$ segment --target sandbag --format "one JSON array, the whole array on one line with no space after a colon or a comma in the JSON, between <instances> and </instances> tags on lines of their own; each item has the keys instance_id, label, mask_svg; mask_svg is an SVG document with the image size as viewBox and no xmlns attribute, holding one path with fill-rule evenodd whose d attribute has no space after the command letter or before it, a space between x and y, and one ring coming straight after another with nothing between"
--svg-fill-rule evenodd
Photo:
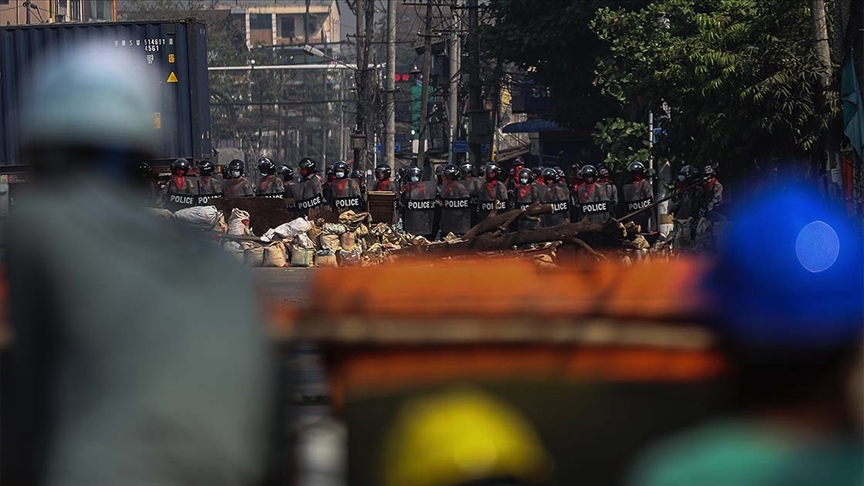
<instances>
[{"instance_id":1,"label":"sandbag","mask_svg":"<svg viewBox=\"0 0 864 486\"><path fill-rule=\"evenodd\" d=\"M267 231L263 237L270 241L276 235L280 236L282 239L291 240L299 234L306 233L313 228L312 222L304 217L302 218L298 218Z\"/></svg>"},{"instance_id":2,"label":"sandbag","mask_svg":"<svg viewBox=\"0 0 864 486\"><path fill-rule=\"evenodd\" d=\"M349 251L345 250L341 250L337 252L337 259L340 266L358 266L360 263L360 252L356 248Z\"/></svg>"},{"instance_id":3,"label":"sandbag","mask_svg":"<svg viewBox=\"0 0 864 486\"><path fill-rule=\"evenodd\" d=\"M337 259L334 253L328 249L323 249L316 252L315 257L315 266L322 267L337 267L338 265Z\"/></svg>"},{"instance_id":4,"label":"sandbag","mask_svg":"<svg viewBox=\"0 0 864 486\"><path fill-rule=\"evenodd\" d=\"M311 229L307 232L307 236L313 241L318 241L319 237L322 233L323 232L320 226L316 225L313 225Z\"/></svg>"},{"instance_id":5,"label":"sandbag","mask_svg":"<svg viewBox=\"0 0 864 486\"><path fill-rule=\"evenodd\" d=\"M242 235L247 235L251 234L249 218L251 217L248 212L235 208L234 207L228 221L228 234L237 236Z\"/></svg>"},{"instance_id":6,"label":"sandbag","mask_svg":"<svg viewBox=\"0 0 864 486\"><path fill-rule=\"evenodd\" d=\"M293 240L293 246L306 249L315 249L315 243L305 234L298 234Z\"/></svg>"},{"instance_id":7,"label":"sandbag","mask_svg":"<svg viewBox=\"0 0 864 486\"><path fill-rule=\"evenodd\" d=\"M244 264L255 267L260 267L264 265L264 260L265 248L261 247L250 249L245 251L244 260Z\"/></svg>"},{"instance_id":8,"label":"sandbag","mask_svg":"<svg viewBox=\"0 0 864 486\"><path fill-rule=\"evenodd\" d=\"M295 246L292 250L290 267L308 267L312 264L313 260L314 250L308 249L303 248Z\"/></svg>"},{"instance_id":9,"label":"sandbag","mask_svg":"<svg viewBox=\"0 0 864 486\"><path fill-rule=\"evenodd\" d=\"M284 247L282 243L278 242L270 245L264 248L263 263L263 267L277 267L279 268L287 266L287 261Z\"/></svg>"},{"instance_id":10,"label":"sandbag","mask_svg":"<svg viewBox=\"0 0 864 486\"><path fill-rule=\"evenodd\" d=\"M174 218L174 214L170 210L150 207L146 207L145 210L153 216L162 219L170 219Z\"/></svg>"},{"instance_id":11,"label":"sandbag","mask_svg":"<svg viewBox=\"0 0 864 486\"><path fill-rule=\"evenodd\" d=\"M212 228L218 223L221 213L215 206L195 206L178 210L174 214L175 219L183 221L191 225L202 228Z\"/></svg>"},{"instance_id":12,"label":"sandbag","mask_svg":"<svg viewBox=\"0 0 864 486\"><path fill-rule=\"evenodd\" d=\"M322 233L319 237L319 246L321 249L328 248L334 252L340 249L340 239L339 235Z\"/></svg>"},{"instance_id":13,"label":"sandbag","mask_svg":"<svg viewBox=\"0 0 864 486\"><path fill-rule=\"evenodd\" d=\"M342 234L340 238L341 246L344 249L349 251L354 249L357 245L356 244L356 238L354 232L347 232Z\"/></svg>"},{"instance_id":14,"label":"sandbag","mask_svg":"<svg viewBox=\"0 0 864 486\"><path fill-rule=\"evenodd\" d=\"M220 212L220 216L218 221L213 228L213 230L219 233L227 233L228 227L224 214Z\"/></svg>"},{"instance_id":15,"label":"sandbag","mask_svg":"<svg viewBox=\"0 0 864 486\"><path fill-rule=\"evenodd\" d=\"M348 228L343 224L329 223L325 223L322 227L322 233L326 234L337 235L341 235L347 232Z\"/></svg>"}]
</instances>

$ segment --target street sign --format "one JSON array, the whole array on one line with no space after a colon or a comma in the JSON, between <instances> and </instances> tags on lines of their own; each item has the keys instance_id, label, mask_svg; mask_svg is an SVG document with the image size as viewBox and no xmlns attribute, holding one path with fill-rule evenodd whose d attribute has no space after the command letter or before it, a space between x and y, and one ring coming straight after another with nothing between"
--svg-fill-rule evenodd
<instances>
[{"instance_id":1,"label":"street sign","mask_svg":"<svg viewBox=\"0 0 864 486\"><path fill-rule=\"evenodd\" d=\"M403 133L395 133L394 136L395 142L398 144L405 144L407 143L409 139L407 134Z\"/></svg>"},{"instance_id":2,"label":"street sign","mask_svg":"<svg viewBox=\"0 0 864 486\"><path fill-rule=\"evenodd\" d=\"M399 143L395 143L394 146L394 152L401 152L401 144Z\"/></svg>"},{"instance_id":3,"label":"street sign","mask_svg":"<svg viewBox=\"0 0 864 486\"><path fill-rule=\"evenodd\" d=\"M381 152L382 154L382 146L380 145L376 145L376 153L380 154Z\"/></svg>"},{"instance_id":4,"label":"street sign","mask_svg":"<svg viewBox=\"0 0 864 486\"><path fill-rule=\"evenodd\" d=\"M469 153L469 144L467 140L454 140L453 143L453 151L457 153Z\"/></svg>"}]
</instances>

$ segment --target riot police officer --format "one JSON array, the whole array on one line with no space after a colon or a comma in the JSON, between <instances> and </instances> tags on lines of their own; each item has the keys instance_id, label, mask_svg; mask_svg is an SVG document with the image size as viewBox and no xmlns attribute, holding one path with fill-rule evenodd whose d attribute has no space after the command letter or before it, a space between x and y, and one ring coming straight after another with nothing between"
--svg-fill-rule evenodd
<instances>
[{"instance_id":1,"label":"riot police officer","mask_svg":"<svg viewBox=\"0 0 864 486\"><path fill-rule=\"evenodd\" d=\"M628 214L650 206L653 202L653 188L651 182L646 177L646 169L643 163L638 161L633 161L627 166L632 180L623 186L623 195L626 206L626 211ZM646 210L631 217L632 221L640 225L643 231L650 231L651 211L646 209Z\"/></svg>"},{"instance_id":2,"label":"riot police officer","mask_svg":"<svg viewBox=\"0 0 864 486\"><path fill-rule=\"evenodd\" d=\"M506 187L499 179L502 171L500 166L493 162L489 162L485 168L485 183L481 184L478 193L478 221L482 221L486 219L492 211L501 211L506 209L508 197Z\"/></svg>"},{"instance_id":3,"label":"riot police officer","mask_svg":"<svg viewBox=\"0 0 864 486\"><path fill-rule=\"evenodd\" d=\"M363 211L364 203L360 186L356 179L349 177L349 168L346 162L342 161L338 161L333 166L333 174L335 178L330 185L331 197L330 201L335 211L340 214L350 210L355 212L359 212Z\"/></svg>"},{"instance_id":4,"label":"riot police officer","mask_svg":"<svg viewBox=\"0 0 864 486\"><path fill-rule=\"evenodd\" d=\"M590 165L584 165L581 170L584 184L578 187L578 201L581 207L581 211L583 218L591 222L599 223L603 223L611 219L614 208L609 184L597 182L598 172L594 166Z\"/></svg>"},{"instance_id":5,"label":"riot police officer","mask_svg":"<svg viewBox=\"0 0 864 486\"><path fill-rule=\"evenodd\" d=\"M566 182L561 181L559 172L552 168L545 168L543 178L545 182L545 187L539 187L541 194L541 201L545 204L552 204L554 213L541 216L541 221L544 227L550 227L560 225L569 222L570 210L569 206L570 192Z\"/></svg>"},{"instance_id":6,"label":"riot police officer","mask_svg":"<svg viewBox=\"0 0 864 486\"><path fill-rule=\"evenodd\" d=\"M449 233L459 236L464 234L471 228L471 217L470 208L471 188L470 183L461 179L461 172L458 166L450 164L443 169L443 183L441 187L439 197L442 208L441 215L441 232L442 238Z\"/></svg>"},{"instance_id":7,"label":"riot police officer","mask_svg":"<svg viewBox=\"0 0 864 486\"><path fill-rule=\"evenodd\" d=\"M187 207L195 206L197 203L197 197L199 193L197 181L193 178L188 177L190 165L186 159L180 158L174 161L171 165L171 172L172 176L167 185L167 203L168 209L175 211Z\"/></svg>"},{"instance_id":8,"label":"riot police officer","mask_svg":"<svg viewBox=\"0 0 864 486\"><path fill-rule=\"evenodd\" d=\"M391 169L389 165L385 163L380 163L375 169L375 174L376 180L373 191L394 191L394 186L390 178L391 176Z\"/></svg>"},{"instance_id":9,"label":"riot police officer","mask_svg":"<svg viewBox=\"0 0 864 486\"><path fill-rule=\"evenodd\" d=\"M259 196L270 198L283 198L284 194L284 186L280 177L276 175L276 166L268 157L261 157L258 161L258 167L261 178L258 183L257 192Z\"/></svg>"},{"instance_id":10,"label":"riot police officer","mask_svg":"<svg viewBox=\"0 0 864 486\"><path fill-rule=\"evenodd\" d=\"M466 182L471 192L471 196L469 202L469 208L471 212L471 226L476 225L479 220L478 205L477 195L482 184L481 180L474 177L474 168L472 164L468 162L465 162L460 165L460 173L462 180Z\"/></svg>"},{"instance_id":11,"label":"riot police officer","mask_svg":"<svg viewBox=\"0 0 864 486\"><path fill-rule=\"evenodd\" d=\"M520 209L524 210L533 204L541 202L541 197L539 188L535 182L535 176L532 170L528 168L523 168L519 171L517 183L513 197L511 201L511 206L516 209ZM532 230L537 228L537 222L522 218L516 222L515 228L517 231Z\"/></svg>"},{"instance_id":12,"label":"riot police officer","mask_svg":"<svg viewBox=\"0 0 864 486\"><path fill-rule=\"evenodd\" d=\"M403 227L406 232L410 234L423 236L429 239L433 239L435 231L434 223L437 206L436 201L436 184L431 181L421 181L422 171L417 167L410 167L405 170L400 197L400 207L402 211Z\"/></svg>"},{"instance_id":13,"label":"riot police officer","mask_svg":"<svg viewBox=\"0 0 864 486\"><path fill-rule=\"evenodd\" d=\"M276 171L277 175L283 180L283 184L286 188L286 194L288 191L287 187L296 183L294 177L294 169L286 165L280 165Z\"/></svg>"},{"instance_id":14,"label":"riot police officer","mask_svg":"<svg viewBox=\"0 0 864 486\"><path fill-rule=\"evenodd\" d=\"M518 182L519 178L519 172L523 169L525 164L523 159L520 157L514 161L507 180L505 181L505 185L507 189L508 193L508 199L513 199Z\"/></svg>"},{"instance_id":15,"label":"riot police officer","mask_svg":"<svg viewBox=\"0 0 864 486\"><path fill-rule=\"evenodd\" d=\"M301 177L299 183L290 186L297 211L296 216L309 216L312 209L314 214L325 202L322 187L321 180L317 173L317 165L311 158L302 158L298 165Z\"/></svg>"},{"instance_id":16,"label":"riot police officer","mask_svg":"<svg viewBox=\"0 0 864 486\"><path fill-rule=\"evenodd\" d=\"M244 164L242 160L235 159L230 161L224 174L223 187L223 193L225 198L247 197L255 196L254 185L244 177Z\"/></svg>"},{"instance_id":17,"label":"riot police officer","mask_svg":"<svg viewBox=\"0 0 864 486\"><path fill-rule=\"evenodd\" d=\"M615 217L618 210L619 200L617 186L612 181L610 171L606 165L600 162L597 167L597 182L601 184L605 184L610 195L611 205L611 216Z\"/></svg>"},{"instance_id":18,"label":"riot police officer","mask_svg":"<svg viewBox=\"0 0 864 486\"><path fill-rule=\"evenodd\" d=\"M215 168L208 159L198 165L199 175L199 193L196 204L199 206L209 205L210 200L223 197L222 183L214 175Z\"/></svg>"}]
</instances>

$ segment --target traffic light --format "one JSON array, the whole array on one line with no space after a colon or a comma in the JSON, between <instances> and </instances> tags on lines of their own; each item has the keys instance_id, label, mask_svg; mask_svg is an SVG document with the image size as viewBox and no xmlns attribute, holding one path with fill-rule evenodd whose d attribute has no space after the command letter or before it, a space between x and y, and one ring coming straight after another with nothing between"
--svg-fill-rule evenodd
<instances>
[{"instance_id":1,"label":"traffic light","mask_svg":"<svg viewBox=\"0 0 864 486\"><path fill-rule=\"evenodd\" d=\"M395 82L399 83L400 82L406 82L404 83L410 82L411 78L411 75L407 73L396 73L394 77L395 78Z\"/></svg>"}]
</instances>

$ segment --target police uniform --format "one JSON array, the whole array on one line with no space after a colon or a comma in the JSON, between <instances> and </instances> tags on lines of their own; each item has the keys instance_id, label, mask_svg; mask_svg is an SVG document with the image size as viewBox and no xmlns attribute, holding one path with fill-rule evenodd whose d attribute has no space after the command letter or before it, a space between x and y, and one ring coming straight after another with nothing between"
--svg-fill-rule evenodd
<instances>
[{"instance_id":1,"label":"police uniform","mask_svg":"<svg viewBox=\"0 0 864 486\"><path fill-rule=\"evenodd\" d=\"M580 205L583 218L595 223L604 223L611 219L614 208L612 199L608 183L595 182L593 183L586 183L578 187L578 201Z\"/></svg>"},{"instance_id":2,"label":"police uniform","mask_svg":"<svg viewBox=\"0 0 864 486\"><path fill-rule=\"evenodd\" d=\"M651 182L646 179L639 179L631 182L623 186L623 193L626 213L628 214L641 209L646 208L653 203L653 190ZM640 225L643 231L647 231L650 229L651 217L651 210L646 210L631 217L632 221Z\"/></svg>"},{"instance_id":3,"label":"police uniform","mask_svg":"<svg viewBox=\"0 0 864 486\"><path fill-rule=\"evenodd\" d=\"M197 181L192 177L174 175L169 181L166 188L167 200L167 208L172 211L176 211L188 207L196 206L199 192Z\"/></svg>"},{"instance_id":4,"label":"police uniform","mask_svg":"<svg viewBox=\"0 0 864 486\"><path fill-rule=\"evenodd\" d=\"M400 200L403 213L403 228L408 234L421 235L431 239L434 235L434 224L437 205L436 198L436 186L434 182L428 181L426 182L404 182L403 192Z\"/></svg>"},{"instance_id":5,"label":"police uniform","mask_svg":"<svg viewBox=\"0 0 864 486\"><path fill-rule=\"evenodd\" d=\"M274 174L264 176L259 182L257 190L258 196L269 198L283 198L285 190L283 182L281 178Z\"/></svg>"},{"instance_id":6,"label":"police uniform","mask_svg":"<svg viewBox=\"0 0 864 486\"><path fill-rule=\"evenodd\" d=\"M545 204L552 204L554 213L541 216L541 221L544 227L548 227L557 226L569 222L570 212L570 193L568 185L563 182L547 185L541 196L541 201Z\"/></svg>"},{"instance_id":7,"label":"police uniform","mask_svg":"<svg viewBox=\"0 0 864 486\"><path fill-rule=\"evenodd\" d=\"M352 178L335 179L330 183L331 203L336 212L340 214L350 210L356 212L360 212L364 211L364 204L361 187L357 180Z\"/></svg>"},{"instance_id":8,"label":"police uniform","mask_svg":"<svg viewBox=\"0 0 864 486\"><path fill-rule=\"evenodd\" d=\"M450 233L460 236L466 233L471 227L471 212L470 208L471 190L471 185L470 181L458 180L445 180L441 186L440 197L442 202L441 219L441 229L442 237Z\"/></svg>"},{"instance_id":9,"label":"police uniform","mask_svg":"<svg viewBox=\"0 0 864 486\"><path fill-rule=\"evenodd\" d=\"M224 179L222 190L224 197L229 198L250 197L255 196L255 189L252 183L247 180L246 178L241 176L241 177L233 179Z\"/></svg>"},{"instance_id":10,"label":"police uniform","mask_svg":"<svg viewBox=\"0 0 864 486\"><path fill-rule=\"evenodd\" d=\"M499 212L506 210L507 202L507 190L505 184L497 180L481 184L477 193L478 205L478 222L485 220L489 215L493 209Z\"/></svg>"},{"instance_id":11,"label":"police uniform","mask_svg":"<svg viewBox=\"0 0 864 486\"><path fill-rule=\"evenodd\" d=\"M382 181L376 181L374 186L373 191L386 191L395 192L395 184L393 184L392 180L388 178Z\"/></svg>"},{"instance_id":12,"label":"police uniform","mask_svg":"<svg viewBox=\"0 0 864 486\"><path fill-rule=\"evenodd\" d=\"M203 206L210 205L212 199L222 198L223 196L222 182L218 180L215 176L201 176L198 181L199 193L197 200L197 206Z\"/></svg>"},{"instance_id":13,"label":"police uniform","mask_svg":"<svg viewBox=\"0 0 864 486\"><path fill-rule=\"evenodd\" d=\"M310 174L302 179L296 184L289 186L292 192L295 205L295 214L297 217L310 215L310 210L313 210L321 206L325 203L320 179L316 174Z\"/></svg>"},{"instance_id":14,"label":"police uniform","mask_svg":"<svg viewBox=\"0 0 864 486\"><path fill-rule=\"evenodd\" d=\"M540 187L534 183L530 183L525 185L519 184L515 186L514 196L512 204L515 209L526 209L534 203L541 201ZM515 229L518 231L532 230L537 228L537 222L521 218L516 222Z\"/></svg>"}]
</instances>

